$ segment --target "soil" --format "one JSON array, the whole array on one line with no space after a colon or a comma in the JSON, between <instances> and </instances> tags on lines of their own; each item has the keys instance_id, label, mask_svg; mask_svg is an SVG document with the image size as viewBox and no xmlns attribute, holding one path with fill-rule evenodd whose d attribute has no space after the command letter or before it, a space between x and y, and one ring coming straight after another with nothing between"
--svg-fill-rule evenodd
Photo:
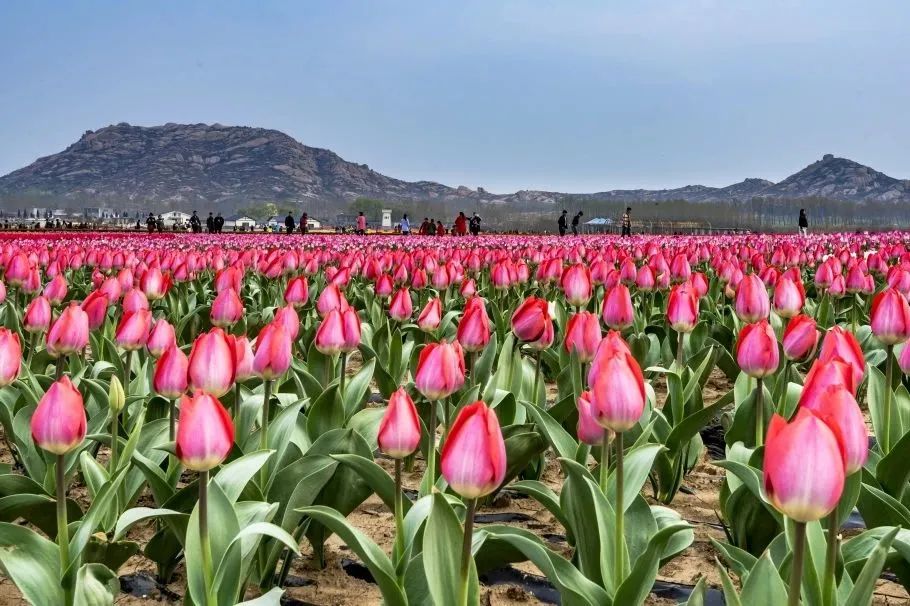
<instances>
[{"instance_id":1,"label":"soil","mask_svg":"<svg viewBox=\"0 0 910 606\"><path fill-rule=\"evenodd\" d=\"M651 594L645 603L649 606L665 606L685 601L685 595L673 591L691 587L703 576L712 587L719 587L720 580L715 563L717 555L709 539L725 540L716 513L719 509L718 496L725 472L711 463L710 455L706 452L694 471L689 474L671 506L695 528L695 543L659 571L658 580L674 585L660 595ZM320 570L310 565L310 548L306 542L301 547L302 556L292 563L284 604L300 606L369 606L382 604L381 596L375 584L364 579L366 570L336 535L327 541L326 567ZM555 593L534 565L524 561L482 579L481 602L484 606L527 606L553 604ZM123 592L115 603L126 606L144 606L181 603L186 573L181 565L166 588L155 584L155 565L140 554L131 558L119 571ZM549 539L551 548L569 555L569 547L561 538L565 532L550 513L532 499L506 491L493 504L479 510L478 514L498 514L495 521L525 528ZM347 518L387 552L392 550L394 523L392 515L377 496L372 495ZM880 579L872 604L880 606L910 603L910 595L898 584ZM716 369L706 385L704 402L712 403L730 390L732 384ZM0 576L0 604L26 604L12 582ZM561 482L558 464L550 456L541 480L558 492ZM127 537L144 545L153 533L151 523L134 527ZM411 472L404 472L403 479L406 488L417 490L423 470L419 460ZM69 494L84 506L88 498L84 487L76 484ZM0 441L0 462L12 463L12 459L4 443ZM380 457L377 462L391 473L392 461ZM654 384L660 402L665 396L665 385ZM644 494L653 503L647 486ZM550 386L551 397L556 387ZM256 597L252 590L248 597Z\"/></svg>"}]
</instances>

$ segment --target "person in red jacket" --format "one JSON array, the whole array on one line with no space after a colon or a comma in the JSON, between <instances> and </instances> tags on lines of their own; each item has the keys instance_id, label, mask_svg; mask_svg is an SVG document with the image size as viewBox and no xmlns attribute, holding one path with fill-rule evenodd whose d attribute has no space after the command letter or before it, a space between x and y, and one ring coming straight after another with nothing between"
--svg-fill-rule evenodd
<instances>
[{"instance_id":1,"label":"person in red jacket","mask_svg":"<svg viewBox=\"0 0 910 606\"><path fill-rule=\"evenodd\" d=\"M454 227L454 232L456 236L463 236L467 234L467 219L464 212L460 212L455 220Z\"/></svg>"},{"instance_id":2,"label":"person in red jacket","mask_svg":"<svg viewBox=\"0 0 910 606\"><path fill-rule=\"evenodd\" d=\"M446 229L443 224L441 220L437 220L436 226L436 230L435 234L438 236L441 236L446 234Z\"/></svg>"}]
</instances>

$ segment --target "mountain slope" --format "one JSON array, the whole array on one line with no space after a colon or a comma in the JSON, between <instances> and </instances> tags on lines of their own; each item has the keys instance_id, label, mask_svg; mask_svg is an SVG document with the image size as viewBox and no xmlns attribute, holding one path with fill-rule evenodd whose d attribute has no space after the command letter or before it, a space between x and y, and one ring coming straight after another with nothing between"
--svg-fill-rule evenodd
<instances>
[{"instance_id":1,"label":"mountain slope","mask_svg":"<svg viewBox=\"0 0 910 606\"><path fill-rule=\"evenodd\" d=\"M429 181L409 182L382 175L363 164L349 163L330 150L308 147L279 131L261 128L198 124L143 127L123 123L88 132L61 153L41 158L30 165L0 178L0 199L35 198L118 204L125 208L215 206L223 211L260 201L312 201L326 204L341 203L362 196L391 201L418 200L462 201L533 208L552 206L569 193L528 190L500 195L464 187L452 187ZM694 202L747 200L754 197L791 198L818 196L844 200L910 201L910 181L901 181L847 159L828 155L779 183L753 178L722 188L694 185L664 190L616 190L572 195L587 200L636 202L682 200Z\"/></svg>"}]
</instances>

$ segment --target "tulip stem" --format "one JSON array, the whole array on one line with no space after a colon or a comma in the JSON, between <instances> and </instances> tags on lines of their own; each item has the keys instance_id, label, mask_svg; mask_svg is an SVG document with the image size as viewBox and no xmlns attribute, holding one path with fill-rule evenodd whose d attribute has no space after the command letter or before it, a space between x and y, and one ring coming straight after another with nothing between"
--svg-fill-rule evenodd
<instances>
[{"instance_id":1,"label":"tulip stem","mask_svg":"<svg viewBox=\"0 0 910 606\"><path fill-rule=\"evenodd\" d=\"M535 406L540 406L538 395L539 383L541 375L541 353L538 349L535 353L535 375L533 384L532 401ZM544 398L544 403L546 402L546 398Z\"/></svg>"},{"instance_id":2,"label":"tulip stem","mask_svg":"<svg viewBox=\"0 0 910 606\"><path fill-rule=\"evenodd\" d=\"M609 432L604 430L601 444L599 482L601 491L606 497L609 471Z\"/></svg>"},{"instance_id":3,"label":"tulip stem","mask_svg":"<svg viewBox=\"0 0 910 606\"><path fill-rule=\"evenodd\" d=\"M429 478L430 493L432 488L435 484L436 434L437 414L435 401L429 401L430 409L428 430L428 441L426 467L426 473Z\"/></svg>"},{"instance_id":4,"label":"tulip stem","mask_svg":"<svg viewBox=\"0 0 910 606\"><path fill-rule=\"evenodd\" d=\"M395 551L400 558L404 552L404 537L403 514L402 477L402 460L396 457L395 462L395 484L396 488L395 497L395 511L394 511L396 526L396 530Z\"/></svg>"},{"instance_id":5,"label":"tulip stem","mask_svg":"<svg viewBox=\"0 0 910 606\"><path fill-rule=\"evenodd\" d=\"M795 522L795 534L791 567L791 576L789 586L789 593L788 606L799 606L804 555L806 530L806 524L802 522Z\"/></svg>"},{"instance_id":6,"label":"tulip stem","mask_svg":"<svg viewBox=\"0 0 910 606\"><path fill-rule=\"evenodd\" d=\"M764 441L764 391L762 378L757 378L757 385L754 399L755 413L755 444L756 448L761 447Z\"/></svg>"},{"instance_id":7,"label":"tulip stem","mask_svg":"<svg viewBox=\"0 0 910 606\"><path fill-rule=\"evenodd\" d=\"M118 436L119 430L118 426L119 416L119 412L111 409L111 425L110 430L111 436L109 473L112 477L116 471L118 462L118 451L119 445Z\"/></svg>"},{"instance_id":8,"label":"tulip stem","mask_svg":"<svg viewBox=\"0 0 910 606\"><path fill-rule=\"evenodd\" d=\"M827 550L825 564L825 572L823 588L823 603L827 606L836 606L836 566L837 556L840 538L838 535L838 524L836 510L828 515L827 524Z\"/></svg>"},{"instance_id":9,"label":"tulip stem","mask_svg":"<svg viewBox=\"0 0 910 606\"><path fill-rule=\"evenodd\" d=\"M616 483L615 512L616 517L615 528L615 555L614 586L619 587L622 582L624 567L624 517L623 494L624 487L623 470L623 432L616 432L615 445L616 443Z\"/></svg>"},{"instance_id":10,"label":"tulip stem","mask_svg":"<svg viewBox=\"0 0 910 606\"><path fill-rule=\"evenodd\" d=\"M344 395L346 378L347 352L342 352L340 355L340 363L339 390L339 394L343 403L344 399Z\"/></svg>"},{"instance_id":11,"label":"tulip stem","mask_svg":"<svg viewBox=\"0 0 910 606\"><path fill-rule=\"evenodd\" d=\"M65 574L70 565L69 554L69 540L66 501L65 472L65 459L64 455L56 455L56 468L55 472L56 480L56 503L57 525L57 538L60 554L61 576ZM70 601L69 590L64 587L66 595L65 603L69 605Z\"/></svg>"},{"instance_id":12,"label":"tulip stem","mask_svg":"<svg viewBox=\"0 0 910 606\"><path fill-rule=\"evenodd\" d=\"M890 450L890 435L891 413L892 386L893 372L893 345L886 346L886 383L885 388L883 414L883 431L881 449L883 454L887 454Z\"/></svg>"},{"instance_id":13,"label":"tulip stem","mask_svg":"<svg viewBox=\"0 0 910 606\"><path fill-rule=\"evenodd\" d=\"M134 353L135 353L134 349L127 352L123 370L123 378L122 382L124 390L125 397L128 398L130 391L130 380ZM129 415L129 408L127 404L125 404L122 410L123 418L123 424L125 431L129 431L128 427Z\"/></svg>"},{"instance_id":14,"label":"tulip stem","mask_svg":"<svg viewBox=\"0 0 910 606\"><path fill-rule=\"evenodd\" d=\"M679 371L682 372L684 360L684 344L685 332L678 332L677 334L678 338L676 356L676 360L677 366Z\"/></svg>"},{"instance_id":15,"label":"tulip stem","mask_svg":"<svg viewBox=\"0 0 910 606\"><path fill-rule=\"evenodd\" d=\"M63 377L65 357L61 355L56 359L55 366L55 381L58 381Z\"/></svg>"},{"instance_id":16,"label":"tulip stem","mask_svg":"<svg viewBox=\"0 0 910 606\"><path fill-rule=\"evenodd\" d=\"M468 597L469 573L471 558L474 516L476 509L477 499L470 499L467 503L467 509L465 514L464 529L464 536L462 549L461 568L461 583L459 604L462 606L468 606Z\"/></svg>"},{"instance_id":17,"label":"tulip stem","mask_svg":"<svg viewBox=\"0 0 910 606\"><path fill-rule=\"evenodd\" d=\"M202 552L202 562L205 584L206 602L205 606L217 606L217 599L214 592L213 579L211 547L209 538L207 509L209 472L207 470L200 472L199 483L199 523L200 541Z\"/></svg>"},{"instance_id":18,"label":"tulip stem","mask_svg":"<svg viewBox=\"0 0 910 606\"><path fill-rule=\"evenodd\" d=\"M272 380L265 380L263 384L263 397L262 416L260 432L259 450L268 450L269 405L270 406ZM266 494L266 487L268 480L268 466L264 464L260 470L260 487L263 493Z\"/></svg>"}]
</instances>

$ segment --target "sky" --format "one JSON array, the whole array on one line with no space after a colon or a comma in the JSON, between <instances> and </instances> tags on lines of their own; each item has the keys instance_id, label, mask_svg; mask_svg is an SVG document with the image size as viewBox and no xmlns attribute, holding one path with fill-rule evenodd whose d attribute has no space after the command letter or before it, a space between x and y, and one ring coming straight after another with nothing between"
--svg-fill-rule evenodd
<instances>
[{"instance_id":1,"label":"sky","mask_svg":"<svg viewBox=\"0 0 910 606\"><path fill-rule=\"evenodd\" d=\"M259 126L282 130L307 145L326 148L392 177L485 188L498 194L525 188L587 193L618 188L671 188L696 183L721 187L751 176L779 180L828 153L856 160L897 178L910 178L910 3L905 0L643 0L483 1L479 0L121 1L34 2L0 2L0 175L64 149L86 131L121 122L150 126L170 122Z\"/></svg>"}]
</instances>

